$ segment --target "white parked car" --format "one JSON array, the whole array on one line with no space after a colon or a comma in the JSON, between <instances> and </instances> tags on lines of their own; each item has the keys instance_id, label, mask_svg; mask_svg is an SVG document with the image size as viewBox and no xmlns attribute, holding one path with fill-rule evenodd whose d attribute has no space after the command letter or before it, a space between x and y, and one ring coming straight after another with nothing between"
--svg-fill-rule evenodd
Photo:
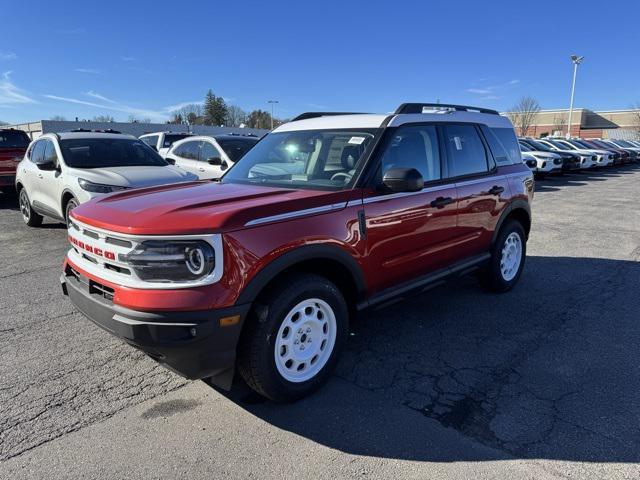
<instances>
[{"instance_id":1,"label":"white parked car","mask_svg":"<svg viewBox=\"0 0 640 480\"><path fill-rule=\"evenodd\" d=\"M203 179L216 179L221 177L224 173L260 140L254 136L248 136L224 134L211 136L195 136L176 142L166 155L166 159Z\"/></svg>"},{"instance_id":2,"label":"white parked car","mask_svg":"<svg viewBox=\"0 0 640 480\"><path fill-rule=\"evenodd\" d=\"M596 161L594 166L608 166L614 164L614 156L613 152L605 150L588 148L588 146L575 139L553 139L553 141L574 149L579 152L589 153L596 156Z\"/></svg>"},{"instance_id":3,"label":"white parked car","mask_svg":"<svg viewBox=\"0 0 640 480\"><path fill-rule=\"evenodd\" d=\"M535 150L527 145L520 143L520 147L522 152L527 154L526 159L523 155L523 158L526 164L531 167L527 161L533 158L536 162L536 167L531 169L536 173L544 173L559 172L562 170L563 160L560 155L549 152Z\"/></svg>"},{"instance_id":4,"label":"white parked car","mask_svg":"<svg viewBox=\"0 0 640 480\"><path fill-rule=\"evenodd\" d=\"M588 169L597 165L597 155L591 152L580 150L570 144L566 145L558 141L558 139L553 139L545 138L535 140L547 146L553 150L575 153L579 154L581 163L580 168L583 169Z\"/></svg>"},{"instance_id":5,"label":"white parked car","mask_svg":"<svg viewBox=\"0 0 640 480\"><path fill-rule=\"evenodd\" d=\"M144 187L197 180L196 176L164 160L144 142L132 136L115 133L102 133L82 131L45 134L30 144L24 158L17 167L16 180L20 209L25 223L30 226L38 226L45 216L67 222L70 210L96 196L129 188Z\"/></svg>"},{"instance_id":6,"label":"white parked car","mask_svg":"<svg viewBox=\"0 0 640 480\"><path fill-rule=\"evenodd\" d=\"M179 132L163 131L153 133L145 134L139 137L143 141L155 150L164 158L172 145L176 142L183 139L195 135L187 132Z\"/></svg>"}]
</instances>

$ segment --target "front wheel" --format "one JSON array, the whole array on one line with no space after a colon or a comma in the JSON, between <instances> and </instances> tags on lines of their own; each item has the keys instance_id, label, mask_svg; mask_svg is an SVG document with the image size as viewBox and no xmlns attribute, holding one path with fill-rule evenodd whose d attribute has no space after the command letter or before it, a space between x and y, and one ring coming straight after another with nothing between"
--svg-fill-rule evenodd
<instances>
[{"instance_id":1,"label":"front wheel","mask_svg":"<svg viewBox=\"0 0 640 480\"><path fill-rule=\"evenodd\" d=\"M240 373L249 386L265 397L278 402L288 402L304 397L320 387L327 379L335 365L348 335L348 310L343 296L335 285L323 277L311 274L294 274L283 278L280 284L266 292L257 302L258 306L246 326L240 343L238 366Z\"/></svg>"},{"instance_id":2,"label":"front wheel","mask_svg":"<svg viewBox=\"0 0 640 480\"><path fill-rule=\"evenodd\" d=\"M480 274L480 278L481 284L490 290L500 293L511 290L518 281L522 273L525 261L526 253L526 236L521 223L514 220L510 220L501 229L491 252L491 258L489 263Z\"/></svg>"},{"instance_id":3,"label":"front wheel","mask_svg":"<svg viewBox=\"0 0 640 480\"><path fill-rule=\"evenodd\" d=\"M65 221L67 225L67 228L71 227L70 226L70 214L72 210L78 206L77 200L75 198L71 198L67 203L65 209Z\"/></svg>"},{"instance_id":4,"label":"front wheel","mask_svg":"<svg viewBox=\"0 0 640 480\"><path fill-rule=\"evenodd\" d=\"M36 227L41 225L44 218L32 209L31 205L26 189L22 188L19 195L19 205L23 220L25 224L31 227Z\"/></svg>"}]
</instances>

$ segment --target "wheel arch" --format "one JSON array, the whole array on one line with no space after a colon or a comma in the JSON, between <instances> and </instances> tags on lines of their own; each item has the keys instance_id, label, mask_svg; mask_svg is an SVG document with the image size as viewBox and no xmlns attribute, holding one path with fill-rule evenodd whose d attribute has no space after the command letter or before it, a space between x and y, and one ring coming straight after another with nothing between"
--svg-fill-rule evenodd
<instances>
[{"instance_id":1,"label":"wheel arch","mask_svg":"<svg viewBox=\"0 0 640 480\"><path fill-rule=\"evenodd\" d=\"M493 233L492 241L492 245L494 244L501 229L505 221L513 219L521 223L525 231L526 238L528 239L531 226L531 211L529 203L523 200L516 200L509 205L509 206L502 214L496 225L496 227Z\"/></svg>"},{"instance_id":2,"label":"wheel arch","mask_svg":"<svg viewBox=\"0 0 640 480\"><path fill-rule=\"evenodd\" d=\"M280 256L268 263L250 280L241 293L236 303L241 304L253 302L271 285L280 278L292 272L307 272L323 276L334 283L343 293L351 308L355 308L356 303L364 297L366 289L364 275L360 267L354 258L340 247L325 245L307 245L295 249Z\"/></svg>"},{"instance_id":3,"label":"wheel arch","mask_svg":"<svg viewBox=\"0 0 640 480\"><path fill-rule=\"evenodd\" d=\"M61 198L61 210L63 218L65 217L66 213L66 208L67 204L72 198L77 200L77 198L74 193L70 190L66 188L65 188L62 193Z\"/></svg>"}]
</instances>

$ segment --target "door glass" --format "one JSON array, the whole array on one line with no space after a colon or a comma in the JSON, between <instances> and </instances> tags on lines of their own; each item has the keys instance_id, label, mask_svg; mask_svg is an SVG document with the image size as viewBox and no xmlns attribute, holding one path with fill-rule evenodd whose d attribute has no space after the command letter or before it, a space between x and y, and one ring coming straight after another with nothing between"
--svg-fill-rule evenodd
<instances>
[{"instance_id":1,"label":"door glass","mask_svg":"<svg viewBox=\"0 0 640 480\"><path fill-rule=\"evenodd\" d=\"M207 162L210 158L217 157L221 157L220 154L217 150L211 143L207 142L203 142L200 151L200 161Z\"/></svg>"},{"instance_id":2,"label":"door glass","mask_svg":"<svg viewBox=\"0 0 640 480\"><path fill-rule=\"evenodd\" d=\"M143 137L142 136L141 140L151 147L155 149L157 148L157 142L159 137L156 135L153 136Z\"/></svg>"},{"instance_id":3,"label":"door glass","mask_svg":"<svg viewBox=\"0 0 640 480\"><path fill-rule=\"evenodd\" d=\"M174 152L176 155L186 159L198 160L199 156L199 142L195 141L190 141L182 144L178 146Z\"/></svg>"},{"instance_id":4,"label":"door glass","mask_svg":"<svg viewBox=\"0 0 640 480\"><path fill-rule=\"evenodd\" d=\"M391 168L414 168L420 172L425 182L441 179L441 171L440 154L436 126L401 126L395 133L381 160L381 176Z\"/></svg>"},{"instance_id":5,"label":"door glass","mask_svg":"<svg viewBox=\"0 0 640 480\"><path fill-rule=\"evenodd\" d=\"M58 163L58 159L54 144L50 141L45 141L46 144L44 152L44 162L47 163L52 163L57 165Z\"/></svg>"},{"instance_id":6,"label":"door glass","mask_svg":"<svg viewBox=\"0 0 640 480\"><path fill-rule=\"evenodd\" d=\"M487 172L488 166L486 152L483 144L474 125L454 125L445 125L445 140L447 151L449 166L450 176L454 177Z\"/></svg>"},{"instance_id":7,"label":"door glass","mask_svg":"<svg viewBox=\"0 0 640 480\"><path fill-rule=\"evenodd\" d=\"M33 163L38 164L42 163L44 159L45 144L45 140L40 140L35 143L33 147L31 152L30 159Z\"/></svg>"}]
</instances>

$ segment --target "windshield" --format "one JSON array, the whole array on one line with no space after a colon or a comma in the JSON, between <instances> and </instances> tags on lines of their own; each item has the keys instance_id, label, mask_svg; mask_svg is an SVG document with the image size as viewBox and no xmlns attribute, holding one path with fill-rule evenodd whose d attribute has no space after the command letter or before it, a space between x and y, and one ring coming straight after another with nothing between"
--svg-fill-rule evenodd
<instances>
[{"instance_id":1,"label":"windshield","mask_svg":"<svg viewBox=\"0 0 640 480\"><path fill-rule=\"evenodd\" d=\"M529 152L532 151L532 148L527 144L523 142L519 142L521 151L525 152Z\"/></svg>"},{"instance_id":2,"label":"windshield","mask_svg":"<svg viewBox=\"0 0 640 480\"><path fill-rule=\"evenodd\" d=\"M236 162L246 154L259 140L255 138L242 138L222 139L218 138L216 141L228 156L232 162Z\"/></svg>"},{"instance_id":3,"label":"windshield","mask_svg":"<svg viewBox=\"0 0 640 480\"><path fill-rule=\"evenodd\" d=\"M339 130L314 130L285 132L269 134L245 155L222 179L222 183L240 183L259 184L282 187L338 190L350 185L366 147L372 142L375 133L375 129L343 129Z\"/></svg>"},{"instance_id":4,"label":"windshield","mask_svg":"<svg viewBox=\"0 0 640 480\"><path fill-rule=\"evenodd\" d=\"M592 149L595 147L592 145L583 140L573 140L570 142L580 148Z\"/></svg>"},{"instance_id":5,"label":"windshield","mask_svg":"<svg viewBox=\"0 0 640 480\"><path fill-rule=\"evenodd\" d=\"M0 132L0 148L26 148L30 142L29 138L26 133L20 130L5 130Z\"/></svg>"},{"instance_id":6,"label":"windshield","mask_svg":"<svg viewBox=\"0 0 640 480\"><path fill-rule=\"evenodd\" d=\"M553 140L546 140L550 143L559 149L564 150L575 150L578 149L574 146L568 143L564 143L563 141Z\"/></svg>"},{"instance_id":7,"label":"windshield","mask_svg":"<svg viewBox=\"0 0 640 480\"><path fill-rule=\"evenodd\" d=\"M84 139L63 139L59 141L65 163L70 167L77 168L92 168L138 166L168 166L167 162L160 157L155 151L144 142L138 139L114 138L86 138Z\"/></svg>"},{"instance_id":8,"label":"windshield","mask_svg":"<svg viewBox=\"0 0 640 480\"><path fill-rule=\"evenodd\" d=\"M545 151L547 152L552 150L547 146L541 143L534 140L528 140L525 142L533 148L539 151Z\"/></svg>"},{"instance_id":9,"label":"windshield","mask_svg":"<svg viewBox=\"0 0 640 480\"><path fill-rule=\"evenodd\" d=\"M633 145L626 141L622 140L615 140L615 144L625 147L630 147L635 148Z\"/></svg>"},{"instance_id":10,"label":"windshield","mask_svg":"<svg viewBox=\"0 0 640 480\"><path fill-rule=\"evenodd\" d=\"M177 141L190 136L192 136L188 134L165 134L165 135L162 147L167 148Z\"/></svg>"}]
</instances>

